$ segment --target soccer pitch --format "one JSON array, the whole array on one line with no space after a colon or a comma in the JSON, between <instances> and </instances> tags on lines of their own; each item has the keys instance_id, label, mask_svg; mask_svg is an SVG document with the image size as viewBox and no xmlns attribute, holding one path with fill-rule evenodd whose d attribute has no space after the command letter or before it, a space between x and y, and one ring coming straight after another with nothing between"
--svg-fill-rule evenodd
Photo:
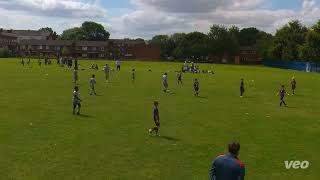
<instances>
[{"instance_id":1,"label":"soccer pitch","mask_svg":"<svg viewBox=\"0 0 320 180\"><path fill-rule=\"evenodd\" d=\"M36 60L32 60L32 68L22 67L19 59L0 59L0 179L31 180L57 179L62 180L80 179L87 180L113 179L156 180L202 180L209 179L208 173L213 159L218 155L226 153L228 143L234 140L241 142L240 158L246 165L246 180L315 180L320 178L320 157L318 153L320 149L320 110L320 74L256 67L225 65L200 65L201 69L214 70L215 74L183 74L183 85L178 85L175 71L181 69L181 63L136 62L123 62L121 72L111 71L109 84L105 82L102 67L107 62L114 70L115 66L114 61L80 61L79 75L80 96L82 100L81 116L72 116L73 71L60 67L53 60L52 65L39 67ZM286 98L288 108L280 108L277 93L281 84L286 85L286 91L290 92L290 82L293 74L297 81L297 94ZM148 135L148 129L153 126L153 104L155 100L159 101L159 106L161 126L160 130L161 138ZM310 161L310 167L305 170L286 170L284 162L291 160ZM97 84L96 88L97 96L89 96L89 80L92 74L96 75ZM170 93L163 93L161 77L164 72L168 72ZM241 77L245 79L246 92L244 98L239 98L239 86ZM194 97L193 82L196 77L200 82L200 97ZM136 79L134 83L130 80L132 68L136 68ZM93 62L99 65L99 71L88 69Z\"/></svg>"}]
</instances>

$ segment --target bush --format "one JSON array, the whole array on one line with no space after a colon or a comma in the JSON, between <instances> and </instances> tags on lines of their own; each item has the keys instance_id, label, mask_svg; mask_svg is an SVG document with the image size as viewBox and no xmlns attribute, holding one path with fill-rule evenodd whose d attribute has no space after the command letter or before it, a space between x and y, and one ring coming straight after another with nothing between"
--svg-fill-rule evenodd
<instances>
[{"instance_id":1,"label":"bush","mask_svg":"<svg viewBox=\"0 0 320 180\"><path fill-rule=\"evenodd\" d=\"M3 49L0 49L0 58L6 58L14 56L13 55L11 51Z\"/></svg>"}]
</instances>

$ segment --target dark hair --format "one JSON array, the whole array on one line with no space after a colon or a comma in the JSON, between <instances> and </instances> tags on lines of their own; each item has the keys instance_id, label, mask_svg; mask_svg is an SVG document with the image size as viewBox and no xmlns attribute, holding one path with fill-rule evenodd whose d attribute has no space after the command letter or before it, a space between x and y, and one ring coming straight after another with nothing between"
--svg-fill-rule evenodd
<instances>
[{"instance_id":1,"label":"dark hair","mask_svg":"<svg viewBox=\"0 0 320 180\"><path fill-rule=\"evenodd\" d=\"M228 146L229 153L231 153L233 155L237 156L239 153L240 148L240 144L237 142L233 142L234 143L230 143Z\"/></svg>"},{"instance_id":2,"label":"dark hair","mask_svg":"<svg viewBox=\"0 0 320 180\"><path fill-rule=\"evenodd\" d=\"M158 105L159 104L158 101L154 101L154 105Z\"/></svg>"},{"instance_id":3,"label":"dark hair","mask_svg":"<svg viewBox=\"0 0 320 180\"><path fill-rule=\"evenodd\" d=\"M78 90L79 88L80 87L76 86L75 85L74 90Z\"/></svg>"},{"instance_id":4,"label":"dark hair","mask_svg":"<svg viewBox=\"0 0 320 180\"><path fill-rule=\"evenodd\" d=\"M95 75L93 73L92 77L95 78Z\"/></svg>"}]
</instances>

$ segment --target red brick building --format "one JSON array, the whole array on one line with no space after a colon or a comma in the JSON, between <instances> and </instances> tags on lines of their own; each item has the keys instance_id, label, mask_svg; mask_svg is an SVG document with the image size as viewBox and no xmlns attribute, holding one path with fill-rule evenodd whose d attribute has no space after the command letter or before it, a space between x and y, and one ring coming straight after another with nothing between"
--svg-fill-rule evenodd
<instances>
[{"instance_id":1,"label":"red brick building","mask_svg":"<svg viewBox=\"0 0 320 180\"><path fill-rule=\"evenodd\" d=\"M21 40L18 46L18 49L21 54L29 54L33 56L49 56L54 57L63 55L63 49L68 49L69 55L74 57L86 59L112 59L117 57L121 57L127 59L160 59L160 48L158 45L145 43L145 41L137 40L130 40L126 39L122 40L95 41L76 41L54 40L38 40L33 39L29 40Z\"/></svg>"},{"instance_id":2,"label":"red brick building","mask_svg":"<svg viewBox=\"0 0 320 180\"><path fill-rule=\"evenodd\" d=\"M257 49L253 47L240 47L239 54L240 55L235 56L235 64L261 64L262 62L262 60L258 54Z\"/></svg>"},{"instance_id":3,"label":"red brick building","mask_svg":"<svg viewBox=\"0 0 320 180\"><path fill-rule=\"evenodd\" d=\"M0 50L6 50L10 51L15 52L17 48L17 39L16 35L10 33L0 32Z\"/></svg>"}]
</instances>

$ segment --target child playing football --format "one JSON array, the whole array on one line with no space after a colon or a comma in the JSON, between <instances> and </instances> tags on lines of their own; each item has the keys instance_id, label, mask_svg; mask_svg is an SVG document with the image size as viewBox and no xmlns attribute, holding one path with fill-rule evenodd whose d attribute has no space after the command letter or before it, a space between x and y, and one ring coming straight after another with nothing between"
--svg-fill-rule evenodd
<instances>
[{"instance_id":1,"label":"child playing football","mask_svg":"<svg viewBox=\"0 0 320 180\"><path fill-rule=\"evenodd\" d=\"M79 87L77 86L75 86L73 94L73 115L75 115L75 111L77 107L78 108L77 111L77 115L80 115L81 101L81 99L79 97Z\"/></svg>"},{"instance_id":2,"label":"child playing football","mask_svg":"<svg viewBox=\"0 0 320 180\"><path fill-rule=\"evenodd\" d=\"M135 79L135 69L132 69L132 80L134 83Z\"/></svg>"},{"instance_id":3,"label":"child playing football","mask_svg":"<svg viewBox=\"0 0 320 180\"><path fill-rule=\"evenodd\" d=\"M159 103L156 101L154 102L153 117L155 125L154 128L150 129L149 128L149 133L152 134L155 130L156 136L160 136L160 134L158 134L160 126L160 122L159 113L158 107Z\"/></svg>"},{"instance_id":4,"label":"child playing football","mask_svg":"<svg viewBox=\"0 0 320 180\"><path fill-rule=\"evenodd\" d=\"M109 77L110 69L107 63L104 67L104 71L106 80L108 82L109 81Z\"/></svg>"},{"instance_id":5,"label":"child playing football","mask_svg":"<svg viewBox=\"0 0 320 180\"><path fill-rule=\"evenodd\" d=\"M96 80L95 79L95 75L92 75L92 78L90 80L90 95L96 95L95 88Z\"/></svg>"},{"instance_id":6,"label":"child playing football","mask_svg":"<svg viewBox=\"0 0 320 180\"><path fill-rule=\"evenodd\" d=\"M74 71L74 83L76 86L78 79L78 70L76 68Z\"/></svg>"},{"instance_id":7,"label":"child playing football","mask_svg":"<svg viewBox=\"0 0 320 180\"><path fill-rule=\"evenodd\" d=\"M297 84L295 78L293 77L291 82L292 94L293 95L295 95L296 85Z\"/></svg>"},{"instance_id":8,"label":"child playing football","mask_svg":"<svg viewBox=\"0 0 320 180\"><path fill-rule=\"evenodd\" d=\"M182 72L180 72L182 71L178 72L177 76L178 80L178 84L183 84L182 79Z\"/></svg>"},{"instance_id":9,"label":"child playing football","mask_svg":"<svg viewBox=\"0 0 320 180\"><path fill-rule=\"evenodd\" d=\"M280 91L279 90L280 100L280 107L281 107L283 103L286 107L288 105L286 104L284 99L286 94L285 87L286 86L282 85Z\"/></svg>"},{"instance_id":10,"label":"child playing football","mask_svg":"<svg viewBox=\"0 0 320 180\"><path fill-rule=\"evenodd\" d=\"M199 83L198 79L195 79L194 86L195 96L197 96L198 98L199 94Z\"/></svg>"},{"instance_id":11,"label":"child playing football","mask_svg":"<svg viewBox=\"0 0 320 180\"><path fill-rule=\"evenodd\" d=\"M164 89L163 91L166 92L168 92L168 77L167 73L164 73L163 77L162 77Z\"/></svg>"},{"instance_id":12,"label":"child playing football","mask_svg":"<svg viewBox=\"0 0 320 180\"><path fill-rule=\"evenodd\" d=\"M245 79L241 79L240 86L240 97L242 98L244 94L245 91L244 80Z\"/></svg>"}]
</instances>

